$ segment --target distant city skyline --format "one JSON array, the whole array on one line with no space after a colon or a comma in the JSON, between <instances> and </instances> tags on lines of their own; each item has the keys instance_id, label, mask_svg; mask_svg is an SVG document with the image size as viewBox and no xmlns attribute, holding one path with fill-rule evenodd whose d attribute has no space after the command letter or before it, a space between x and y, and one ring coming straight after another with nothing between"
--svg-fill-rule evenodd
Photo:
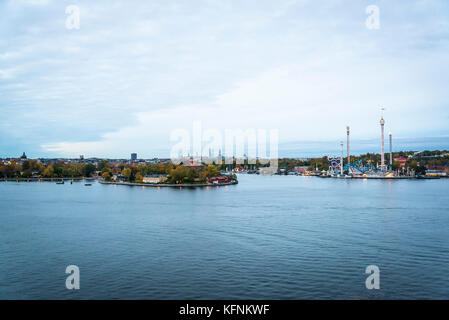
<instances>
[{"instance_id":1,"label":"distant city skyline","mask_svg":"<svg viewBox=\"0 0 449 320\"><path fill-rule=\"evenodd\" d=\"M305 157L339 153L339 141L345 141L347 124L351 127L351 153L380 152L380 108L385 107L386 133L393 131L393 150L449 149L449 2L442 0L420 1L416 0L361 2L295 0L245 2L216 0L170 3L163 1L74 1L80 10L80 29L66 29L66 7L72 3L50 0L7 0L0 3L0 109L0 158L19 156L25 151L30 157L78 157L129 158L134 151L142 158L169 157L171 144L170 133L179 128L190 130L194 121L201 121L204 127L220 130L236 128L279 129L279 156ZM373 4L379 7L379 29L368 29L366 7Z\"/></svg>"},{"instance_id":2,"label":"distant city skyline","mask_svg":"<svg viewBox=\"0 0 449 320\"><path fill-rule=\"evenodd\" d=\"M340 152L339 141L297 141L289 143L284 143L280 144L279 154L279 158L306 158L328 156L339 156ZM441 137L439 138L430 138L408 139L401 138L394 140L393 147L393 152L408 151L441 150L449 150L449 137ZM357 156L361 154L372 153L380 154L380 144L378 139L359 140L355 139L352 143L351 148L351 155ZM161 153L137 152L137 159L169 158L169 154L161 149ZM92 158L131 159L131 153L118 154L115 156L101 156L98 154L83 154L85 159ZM79 158L80 155L71 157L67 156L41 154L25 151L26 155L30 158ZM19 158L24 151L13 154L1 154L0 158ZM344 155L346 156L346 150Z\"/></svg>"}]
</instances>

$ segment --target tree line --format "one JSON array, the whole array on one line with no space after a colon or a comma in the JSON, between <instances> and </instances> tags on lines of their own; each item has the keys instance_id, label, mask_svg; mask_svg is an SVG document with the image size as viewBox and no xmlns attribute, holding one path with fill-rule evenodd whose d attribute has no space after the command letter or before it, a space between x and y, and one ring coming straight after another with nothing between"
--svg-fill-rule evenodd
<instances>
[{"instance_id":1,"label":"tree line","mask_svg":"<svg viewBox=\"0 0 449 320\"><path fill-rule=\"evenodd\" d=\"M75 178L82 177L90 177L96 170L96 166L92 164L74 163L67 164L59 162L53 162L46 165L34 159L26 160L21 164L13 160L10 164L6 163L0 162L0 177L7 178L29 178L34 175L46 178L54 178L71 177Z\"/></svg>"},{"instance_id":2,"label":"tree line","mask_svg":"<svg viewBox=\"0 0 449 320\"><path fill-rule=\"evenodd\" d=\"M182 183L204 183L210 178L215 177L220 175L220 170L218 166L212 165L203 166L201 169L196 169L188 167L182 164L176 165L169 163L150 164L142 165L132 165L122 164L118 166L114 166L104 160L99 163L100 174L103 179L107 181L111 181L114 175L117 176L121 176L130 182L142 183L144 175L154 174L167 175L167 183L179 184Z\"/></svg>"}]
</instances>

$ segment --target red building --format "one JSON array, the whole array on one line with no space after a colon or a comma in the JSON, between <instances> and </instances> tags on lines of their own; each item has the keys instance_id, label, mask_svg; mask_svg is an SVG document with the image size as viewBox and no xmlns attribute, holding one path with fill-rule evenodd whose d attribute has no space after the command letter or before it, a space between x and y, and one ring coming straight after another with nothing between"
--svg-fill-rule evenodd
<instances>
[{"instance_id":1,"label":"red building","mask_svg":"<svg viewBox=\"0 0 449 320\"><path fill-rule=\"evenodd\" d=\"M394 158L395 163L396 162L399 162L401 167L405 167L406 163L408 159L409 158L405 157L401 156L402 157Z\"/></svg>"},{"instance_id":2,"label":"red building","mask_svg":"<svg viewBox=\"0 0 449 320\"><path fill-rule=\"evenodd\" d=\"M220 183L224 183L231 182L231 179L229 177L225 176L217 176L219 177L215 177L209 178L209 182L212 183L216 184Z\"/></svg>"},{"instance_id":3,"label":"red building","mask_svg":"<svg viewBox=\"0 0 449 320\"><path fill-rule=\"evenodd\" d=\"M294 166L294 170L296 173L303 174L307 171L308 171L308 167L306 166L296 166L295 168Z\"/></svg>"}]
</instances>

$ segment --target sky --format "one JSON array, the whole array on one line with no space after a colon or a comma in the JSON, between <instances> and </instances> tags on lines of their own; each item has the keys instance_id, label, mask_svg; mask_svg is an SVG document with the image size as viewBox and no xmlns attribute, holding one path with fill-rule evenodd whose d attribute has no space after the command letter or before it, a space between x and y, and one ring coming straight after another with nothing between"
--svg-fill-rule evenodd
<instances>
[{"instance_id":1,"label":"sky","mask_svg":"<svg viewBox=\"0 0 449 320\"><path fill-rule=\"evenodd\" d=\"M354 153L380 151L380 126L381 106L386 121L385 130L393 133L395 150L449 149L449 2L445 0L291 0L279 1L247 0L161 1L1 0L0 6L0 158L19 156L25 151L29 157L94 157L127 158L134 151L140 158L167 157L176 141L169 139L175 130L184 129L191 133L194 122L200 122L204 130L251 129L278 130L279 155L298 157L331 153L339 154L339 142L346 139L346 125L350 126ZM72 5L79 9L79 29L67 24L74 12L65 10ZM378 28L372 28L372 11L367 13L367 6L378 7Z\"/></svg>"}]
</instances>

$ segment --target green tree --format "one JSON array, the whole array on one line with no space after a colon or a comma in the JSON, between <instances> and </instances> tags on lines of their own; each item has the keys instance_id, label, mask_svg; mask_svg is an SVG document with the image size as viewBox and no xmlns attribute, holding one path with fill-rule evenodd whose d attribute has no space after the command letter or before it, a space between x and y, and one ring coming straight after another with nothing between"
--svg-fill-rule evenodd
<instances>
[{"instance_id":1,"label":"green tree","mask_svg":"<svg viewBox=\"0 0 449 320\"><path fill-rule=\"evenodd\" d=\"M92 174L93 173L94 173L96 169L94 165L92 164L88 164L83 167L83 175L87 177L91 176Z\"/></svg>"},{"instance_id":2,"label":"green tree","mask_svg":"<svg viewBox=\"0 0 449 320\"><path fill-rule=\"evenodd\" d=\"M31 169L29 169L25 170L22 174L22 177L27 178L31 177L32 175L32 173Z\"/></svg>"},{"instance_id":3,"label":"green tree","mask_svg":"<svg viewBox=\"0 0 449 320\"><path fill-rule=\"evenodd\" d=\"M418 175L426 175L426 167L424 166L418 166L416 169L415 173Z\"/></svg>"},{"instance_id":4,"label":"green tree","mask_svg":"<svg viewBox=\"0 0 449 320\"><path fill-rule=\"evenodd\" d=\"M56 162L52 164L53 168L53 176L60 177L64 176L63 175L63 167L60 163Z\"/></svg>"},{"instance_id":5,"label":"green tree","mask_svg":"<svg viewBox=\"0 0 449 320\"><path fill-rule=\"evenodd\" d=\"M22 169L25 171L32 169L32 164L30 160L25 160L22 165Z\"/></svg>"},{"instance_id":6,"label":"green tree","mask_svg":"<svg viewBox=\"0 0 449 320\"><path fill-rule=\"evenodd\" d=\"M179 184L180 183L190 183L194 182L194 181L197 176L197 174L195 170L191 168L188 168L183 165L178 165L175 169L171 170L170 174L170 178L171 182Z\"/></svg>"},{"instance_id":7,"label":"green tree","mask_svg":"<svg viewBox=\"0 0 449 320\"><path fill-rule=\"evenodd\" d=\"M110 163L106 160L101 160L98 164L98 170L103 171L105 168L110 169L111 167Z\"/></svg>"},{"instance_id":8,"label":"green tree","mask_svg":"<svg viewBox=\"0 0 449 320\"><path fill-rule=\"evenodd\" d=\"M398 161L394 161L392 167L393 170L398 170L400 167L400 163Z\"/></svg>"},{"instance_id":9,"label":"green tree","mask_svg":"<svg viewBox=\"0 0 449 320\"><path fill-rule=\"evenodd\" d=\"M129 181L130 179L132 174L132 170L130 168L126 168L122 170L121 174L127 178Z\"/></svg>"},{"instance_id":10,"label":"green tree","mask_svg":"<svg viewBox=\"0 0 449 320\"><path fill-rule=\"evenodd\" d=\"M409 160L407 164L409 168L415 170L415 172L418 167L418 164L416 160Z\"/></svg>"}]
</instances>

